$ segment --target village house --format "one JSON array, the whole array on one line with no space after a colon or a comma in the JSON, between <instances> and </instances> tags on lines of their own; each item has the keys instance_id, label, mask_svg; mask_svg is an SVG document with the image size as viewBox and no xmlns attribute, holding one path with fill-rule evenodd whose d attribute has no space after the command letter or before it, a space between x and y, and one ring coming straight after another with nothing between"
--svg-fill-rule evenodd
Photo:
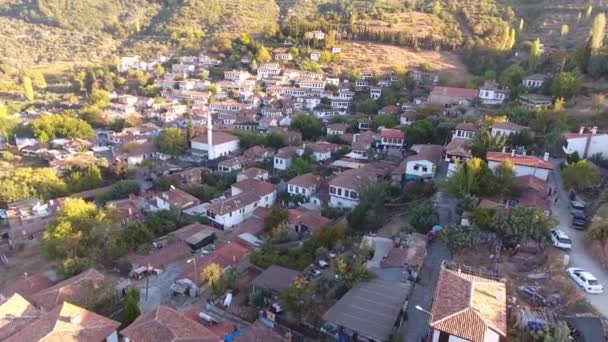
<instances>
[{"instance_id":1,"label":"village house","mask_svg":"<svg viewBox=\"0 0 608 342\"><path fill-rule=\"evenodd\" d=\"M348 124L342 123L338 123L336 124L330 124L326 126L327 130L327 134L328 136L333 135L341 135L339 136L346 134L350 126Z\"/></svg>"},{"instance_id":2,"label":"village house","mask_svg":"<svg viewBox=\"0 0 608 342\"><path fill-rule=\"evenodd\" d=\"M324 321L332 324L338 327L340 336L337 340L350 341L358 340L365 341L391 342L391 336L395 331L394 327L399 325L402 310L407 306L407 299L411 292L412 284L408 282L403 283L399 282L395 283L376 279L371 281L359 283L351 289L322 316ZM372 309L372 305L377 308L383 309Z\"/></svg>"},{"instance_id":3,"label":"village house","mask_svg":"<svg viewBox=\"0 0 608 342\"><path fill-rule=\"evenodd\" d=\"M438 168L443 158L444 147L440 145L415 145L410 149L416 153L416 154L409 156L402 162L398 169L400 178L399 181L406 180L432 179L435 175Z\"/></svg>"},{"instance_id":4,"label":"village house","mask_svg":"<svg viewBox=\"0 0 608 342\"><path fill-rule=\"evenodd\" d=\"M370 97L375 100L379 99L381 97L382 91L382 87L377 87L373 86L375 87L370 87Z\"/></svg>"},{"instance_id":5,"label":"village house","mask_svg":"<svg viewBox=\"0 0 608 342\"><path fill-rule=\"evenodd\" d=\"M341 47L335 46L334 45L331 49L331 53L334 54L338 54L342 52Z\"/></svg>"},{"instance_id":6,"label":"village house","mask_svg":"<svg viewBox=\"0 0 608 342\"><path fill-rule=\"evenodd\" d=\"M415 122L416 120L417 115L415 110L407 110L401 114L399 122L401 126L402 125L408 126Z\"/></svg>"},{"instance_id":7,"label":"village house","mask_svg":"<svg viewBox=\"0 0 608 342\"><path fill-rule=\"evenodd\" d=\"M339 208L352 208L359 204L359 188L364 185L376 181L386 174L386 170L381 166L373 164L368 164L363 167L358 168L345 171L329 181L330 207Z\"/></svg>"},{"instance_id":8,"label":"village house","mask_svg":"<svg viewBox=\"0 0 608 342\"><path fill-rule=\"evenodd\" d=\"M314 50L310 52L310 56L309 56L312 61L318 62L320 60L321 56L321 52L317 50Z\"/></svg>"},{"instance_id":9,"label":"village house","mask_svg":"<svg viewBox=\"0 0 608 342\"><path fill-rule=\"evenodd\" d=\"M496 123L491 126L491 136L501 136L508 137L514 134L519 133L528 128L511 122L506 121L504 122L500 122Z\"/></svg>"},{"instance_id":10,"label":"village house","mask_svg":"<svg viewBox=\"0 0 608 342\"><path fill-rule=\"evenodd\" d=\"M260 162L273 157L275 151L271 148L265 147L259 145L255 145L247 149L243 152L242 156L247 159L255 162L260 161Z\"/></svg>"},{"instance_id":11,"label":"village house","mask_svg":"<svg viewBox=\"0 0 608 342\"><path fill-rule=\"evenodd\" d=\"M121 322L112 320L67 302L63 302L53 309L47 312L39 312L27 301L17 304L14 297L8 304L16 305L12 309L15 316L18 323L9 324L10 330L5 332L5 325L0 333L0 338L6 342L41 341L64 341L85 342L92 341L119 342L117 331ZM25 312L18 310L25 309L31 316L27 317ZM12 334L10 335L2 337L7 332Z\"/></svg>"},{"instance_id":12,"label":"village house","mask_svg":"<svg viewBox=\"0 0 608 342\"><path fill-rule=\"evenodd\" d=\"M294 195L299 195L304 197L307 202L309 198L318 191L321 182L319 177L311 173L307 173L295 177L291 179L287 182L287 190L289 194Z\"/></svg>"},{"instance_id":13,"label":"village house","mask_svg":"<svg viewBox=\"0 0 608 342\"><path fill-rule=\"evenodd\" d=\"M291 53L281 52L275 52L273 56L274 60L281 61L289 61L293 60L293 56Z\"/></svg>"},{"instance_id":14,"label":"village house","mask_svg":"<svg viewBox=\"0 0 608 342\"><path fill-rule=\"evenodd\" d=\"M394 116L398 116L401 112L401 108L397 106L393 105L389 105L384 107L378 111L378 114L389 115Z\"/></svg>"},{"instance_id":15,"label":"village house","mask_svg":"<svg viewBox=\"0 0 608 342\"><path fill-rule=\"evenodd\" d=\"M294 270L275 265L272 265L257 276L252 282L252 290L255 291L261 289L269 290L276 296L289 287L295 281L297 277L301 276L301 272Z\"/></svg>"},{"instance_id":16,"label":"village house","mask_svg":"<svg viewBox=\"0 0 608 342\"><path fill-rule=\"evenodd\" d=\"M439 81L439 75L436 73L430 72L426 72L419 70L411 70L408 75L418 84L423 85L435 85L440 82Z\"/></svg>"},{"instance_id":17,"label":"village house","mask_svg":"<svg viewBox=\"0 0 608 342\"><path fill-rule=\"evenodd\" d=\"M404 133L400 130L396 129L382 129L380 132L380 139L379 144L381 148L385 150L392 149L400 149L404 147L405 141L405 137Z\"/></svg>"},{"instance_id":18,"label":"village house","mask_svg":"<svg viewBox=\"0 0 608 342\"><path fill-rule=\"evenodd\" d=\"M452 140L455 139L466 139L471 140L475 137L477 129L477 126L472 123L464 122L457 125L454 132L452 136Z\"/></svg>"},{"instance_id":19,"label":"village house","mask_svg":"<svg viewBox=\"0 0 608 342\"><path fill-rule=\"evenodd\" d=\"M119 156L119 160L121 155L125 158L129 167L133 167L138 165L142 163L143 161L151 159L166 160L170 158L169 156L161 152L160 151L158 145L153 141L147 141L141 144L135 143L127 145L122 148L123 152Z\"/></svg>"},{"instance_id":20,"label":"village house","mask_svg":"<svg viewBox=\"0 0 608 342\"><path fill-rule=\"evenodd\" d=\"M212 221L225 229L234 227L253 215L256 208L261 207L270 207L275 204L277 192L275 186L269 183L255 179L247 179L240 182L233 184L231 188L231 196L227 198L218 200L210 204L207 208L206 216Z\"/></svg>"},{"instance_id":21,"label":"village house","mask_svg":"<svg viewBox=\"0 0 608 342\"><path fill-rule=\"evenodd\" d=\"M353 136L353 140L351 144L351 152L345 156L355 159L366 160L368 159L368 152L371 148L374 141L374 133L370 131L363 131L365 132L354 134Z\"/></svg>"},{"instance_id":22,"label":"village house","mask_svg":"<svg viewBox=\"0 0 608 342\"><path fill-rule=\"evenodd\" d=\"M604 158L608 157L608 134L604 133L598 133L597 127L592 127L586 133L584 127L581 127L578 133L566 133L563 135L564 141L563 150L567 155L571 155L575 153L581 158L585 159L595 155L601 154Z\"/></svg>"},{"instance_id":23,"label":"village house","mask_svg":"<svg viewBox=\"0 0 608 342\"><path fill-rule=\"evenodd\" d=\"M483 86L479 90L479 98L482 104L487 105L499 105L503 103L508 97L509 93L507 89L500 87L498 83L494 81L486 81Z\"/></svg>"},{"instance_id":24,"label":"village house","mask_svg":"<svg viewBox=\"0 0 608 342\"><path fill-rule=\"evenodd\" d=\"M453 105L467 105L473 102L474 99L477 98L479 92L477 89L457 88L451 87L435 86L431 92L428 98L428 102L433 104L437 104L446 106Z\"/></svg>"},{"instance_id":25,"label":"village house","mask_svg":"<svg viewBox=\"0 0 608 342\"><path fill-rule=\"evenodd\" d=\"M264 63L260 65L259 64L257 71L258 78L267 78L280 75L281 71L281 67L279 63Z\"/></svg>"},{"instance_id":26,"label":"village house","mask_svg":"<svg viewBox=\"0 0 608 342\"><path fill-rule=\"evenodd\" d=\"M64 302L84 302L88 296L92 295L91 290L97 287L108 284L113 284L108 278L98 271L94 269L90 269L45 289L30 296L30 300L38 307L48 312L59 306Z\"/></svg>"},{"instance_id":27,"label":"village house","mask_svg":"<svg viewBox=\"0 0 608 342\"><path fill-rule=\"evenodd\" d=\"M505 283L494 279L472 274L459 270L446 269L444 265L441 270L438 279L429 322L432 331L429 341L447 341L498 342L507 339L507 295Z\"/></svg>"},{"instance_id":28,"label":"village house","mask_svg":"<svg viewBox=\"0 0 608 342\"><path fill-rule=\"evenodd\" d=\"M224 79L231 81L233 81L239 83L244 81L253 76L246 71L242 70L226 70L228 71L224 71Z\"/></svg>"},{"instance_id":29,"label":"village house","mask_svg":"<svg viewBox=\"0 0 608 342\"><path fill-rule=\"evenodd\" d=\"M296 85L301 88L314 90L319 91L323 91L325 88L325 81L321 80L313 79L300 79L296 81Z\"/></svg>"},{"instance_id":30,"label":"village house","mask_svg":"<svg viewBox=\"0 0 608 342\"><path fill-rule=\"evenodd\" d=\"M126 198L128 199L123 199L106 202L106 208L108 208L115 212L119 218L122 225L128 226L134 223L142 221L146 217L138 206L136 201L131 198Z\"/></svg>"},{"instance_id":31,"label":"village house","mask_svg":"<svg viewBox=\"0 0 608 342\"><path fill-rule=\"evenodd\" d=\"M526 76L522 78L522 85L532 89L541 88L544 84L545 78L546 80L546 75L540 74L534 74L532 75Z\"/></svg>"},{"instance_id":32,"label":"village house","mask_svg":"<svg viewBox=\"0 0 608 342\"><path fill-rule=\"evenodd\" d=\"M160 193L145 194L137 199L139 207L148 212L154 212L173 209L179 214L184 210L200 204L200 200L199 199L180 189L172 187L168 190Z\"/></svg>"},{"instance_id":33,"label":"village house","mask_svg":"<svg viewBox=\"0 0 608 342\"><path fill-rule=\"evenodd\" d=\"M274 168L278 170L284 171L290 168L292 164L293 160L297 154L297 148L292 146L288 146L280 149L278 151L274 157Z\"/></svg>"},{"instance_id":34,"label":"village house","mask_svg":"<svg viewBox=\"0 0 608 342\"><path fill-rule=\"evenodd\" d=\"M267 181L269 177L269 172L266 170L254 167L253 167L246 169L237 174L237 182L238 182L249 179L255 179L265 181Z\"/></svg>"},{"instance_id":35,"label":"village house","mask_svg":"<svg viewBox=\"0 0 608 342\"><path fill-rule=\"evenodd\" d=\"M471 139L457 138L453 138L450 143L446 146L445 161L449 163L448 168L447 176L449 177L454 174L457 170L458 166L467 161L472 156L470 147L471 143Z\"/></svg>"},{"instance_id":36,"label":"village house","mask_svg":"<svg viewBox=\"0 0 608 342\"><path fill-rule=\"evenodd\" d=\"M549 108L553 103L553 98L549 96L537 94L520 94L517 99L519 103L530 108L537 109L542 109Z\"/></svg>"},{"instance_id":37,"label":"village house","mask_svg":"<svg viewBox=\"0 0 608 342\"><path fill-rule=\"evenodd\" d=\"M323 141L305 144L298 148L296 152L300 156L304 155L307 151L311 151L314 162L319 162L331 159L333 153L337 151L340 148L339 145Z\"/></svg>"},{"instance_id":38,"label":"village house","mask_svg":"<svg viewBox=\"0 0 608 342\"><path fill-rule=\"evenodd\" d=\"M310 210L300 207L296 209L288 209L287 228L299 234L306 234L311 235L320 231L331 224L332 220L321 215L321 213L317 210Z\"/></svg>"},{"instance_id":39,"label":"village house","mask_svg":"<svg viewBox=\"0 0 608 342\"><path fill-rule=\"evenodd\" d=\"M325 34L323 31L319 30L313 30L315 31L310 31L305 33L304 35L305 39L310 39L321 40L325 39Z\"/></svg>"},{"instance_id":40,"label":"village house","mask_svg":"<svg viewBox=\"0 0 608 342\"><path fill-rule=\"evenodd\" d=\"M126 342L155 341L203 341L216 342L224 338L203 325L170 307L162 305L160 305L152 310L139 316L136 320L120 332L120 334Z\"/></svg>"},{"instance_id":41,"label":"village house","mask_svg":"<svg viewBox=\"0 0 608 342\"><path fill-rule=\"evenodd\" d=\"M238 156L236 157L231 158L221 161L218 165L218 171L222 172L227 173L235 172L241 170L243 167L244 161L242 157Z\"/></svg>"},{"instance_id":42,"label":"village house","mask_svg":"<svg viewBox=\"0 0 608 342\"><path fill-rule=\"evenodd\" d=\"M254 341L275 342L292 342L292 336L290 332L285 333L281 333L278 331L273 329L265 323L257 319L253 324L246 328L244 332L235 337L232 342L250 342Z\"/></svg>"},{"instance_id":43,"label":"village house","mask_svg":"<svg viewBox=\"0 0 608 342\"><path fill-rule=\"evenodd\" d=\"M511 153L501 152L487 152L486 158L488 162L488 167L493 170L495 169L504 162L509 162L513 164L514 168L514 172L516 177L528 175L531 175L546 182L553 168L553 164L549 160L549 154L545 153L544 157L540 158L533 156L515 154L515 149Z\"/></svg>"},{"instance_id":44,"label":"village house","mask_svg":"<svg viewBox=\"0 0 608 342\"><path fill-rule=\"evenodd\" d=\"M138 70L147 71L152 67L146 62L142 61L140 56L135 55L133 56L124 56L120 58L120 73L124 73L130 70Z\"/></svg>"}]
</instances>

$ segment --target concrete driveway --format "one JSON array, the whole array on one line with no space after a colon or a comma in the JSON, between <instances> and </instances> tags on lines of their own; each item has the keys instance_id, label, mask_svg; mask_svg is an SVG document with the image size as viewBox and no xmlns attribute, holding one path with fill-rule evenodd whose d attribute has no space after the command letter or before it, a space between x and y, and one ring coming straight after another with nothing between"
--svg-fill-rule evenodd
<instances>
[{"instance_id":1,"label":"concrete driveway","mask_svg":"<svg viewBox=\"0 0 608 342\"><path fill-rule=\"evenodd\" d=\"M573 242L572 248L570 252L570 258L569 267L580 267L590 272L604 285L605 291L603 294L586 294L583 290L579 288L580 292L584 293L590 304L598 310L604 317L608 317L608 271L602 267L600 263L593 257L590 250L585 242L585 231L576 230L571 227L571 221L568 194L564 189L561 177L559 173L559 164L562 160L553 160L554 168L550 182L553 189L559 189L559 199L557 205L552 204L552 211L553 215L559 222L559 228L569 235Z\"/></svg>"}]
</instances>

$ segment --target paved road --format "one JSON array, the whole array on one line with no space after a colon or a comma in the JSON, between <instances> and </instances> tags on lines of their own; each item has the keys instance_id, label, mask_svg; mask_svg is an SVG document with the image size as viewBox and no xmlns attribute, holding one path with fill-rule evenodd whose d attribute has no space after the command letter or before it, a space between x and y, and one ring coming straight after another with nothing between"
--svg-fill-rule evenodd
<instances>
[{"instance_id":1,"label":"paved road","mask_svg":"<svg viewBox=\"0 0 608 342\"><path fill-rule=\"evenodd\" d=\"M557 205L552 205L553 216L558 220L560 229L566 232L574 242L570 254L570 267L580 267L594 274L607 290L604 294L595 295L585 294L590 303L602 314L608 318L608 271L602 267L600 263L593 257L590 250L585 242L585 232L577 230L571 228L571 218L569 212L569 204L568 193L563 189L561 177L559 173L559 162L562 160L554 160L554 170L551 182L553 188L558 188L560 197L558 201ZM581 293L584 293L581 288Z\"/></svg>"},{"instance_id":2,"label":"paved road","mask_svg":"<svg viewBox=\"0 0 608 342\"><path fill-rule=\"evenodd\" d=\"M407 320L401 330L402 337L402 341L407 342L420 342L428 333L429 316L426 313L416 310L414 306L419 305L423 308L430 311L437 281L442 261L450 258L450 253L446 246L440 241L436 240L427 251L427 255L419 275L419 279L415 286L409 299L407 314ZM452 223L456 216L454 212L455 205L454 200L450 198L440 191L435 196L435 201L437 205L440 216L441 225L445 227Z\"/></svg>"}]
</instances>

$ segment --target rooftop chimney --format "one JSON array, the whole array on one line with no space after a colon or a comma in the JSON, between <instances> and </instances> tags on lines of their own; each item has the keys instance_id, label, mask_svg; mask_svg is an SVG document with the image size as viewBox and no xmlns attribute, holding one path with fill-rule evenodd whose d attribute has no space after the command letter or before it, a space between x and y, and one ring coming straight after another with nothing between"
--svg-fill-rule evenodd
<instances>
[{"instance_id":1,"label":"rooftop chimney","mask_svg":"<svg viewBox=\"0 0 608 342\"><path fill-rule=\"evenodd\" d=\"M503 146L502 151L502 153L506 153L506 146Z\"/></svg>"},{"instance_id":2,"label":"rooftop chimney","mask_svg":"<svg viewBox=\"0 0 608 342\"><path fill-rule=\"evenodd\" d=\"M593 128L592 126L591 133L593 134L597 134L598 127L594 126Z\"/></svg>"},{"instance_id":3,"label":"rooftop chimney","mask_svg":"<svg viewBox=\"0 0 608 342\"><path fill-rule=\"evenodd\" d=\"M585 127L581 126L579 130L579 134L583 134L585 129Z\"/></svg>"},{"instance_id":4,"label":"rooftop chimney","mask_svg":"<svg viewBox=\"0 0 608 342\"><path fill-rule=\"evenodd\" d=\"M515 157L515 150L514 148L511 152L511 156L514 157Z\"/></svg>"},{"instance_id":5,"label":"rooftop chimney","mask_svg":"<svg viewBox=\"0 0 608 342\"><path fill-rule=\"evenodd\" d=\"M544 154L543 160L548 161L549 161L549 154L550 153L546 152Z\"/></svg>"}]
</instances>

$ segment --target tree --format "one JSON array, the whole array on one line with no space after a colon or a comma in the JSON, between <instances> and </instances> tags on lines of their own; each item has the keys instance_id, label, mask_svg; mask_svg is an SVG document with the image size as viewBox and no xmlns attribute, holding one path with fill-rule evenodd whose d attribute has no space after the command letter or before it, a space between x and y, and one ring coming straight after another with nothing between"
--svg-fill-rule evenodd
<instances>
[{"instance_id":1,"label":"tree","mask_svg":"<svg viewBox=\"0 0 608 342\"><path fill-rule=\"evenodd\" d=\"M543 210L535 207L517 206L509 212L503 211L498 211L494 216L492 227L493 231L500 237L507 246L515 246L524 241L531 240L540 243L546 240L549 236L550 230L558 223L551 217L546 215Z\"/></svg>"},{"instance_id":2,"label":"tree","mask_svg":"<svg viewBox=\"0 0 608 342\"><path fill-rule=\"evenodd\" d=\"M376 128L381 127L388 128L392 128L398 124L398 123L394 116L389 114L379 114L373 117L373 124Z\"/></svg>"},{"instance_id":3,"label":"tree","mask_svg":"<svg viewBox=\"0 0 608 342\"><path fill-rule=\"evenodd\" d=\"M455 254L459 253L463 251L470 250L474 248L478 242L480 233L478 229L474 226L469 227L457 226L452 226L442 229L439 233L439 237L445 242L451 253Z\"/></svg>"},{"instance_id":4,"label":"tree","mask_svg":"<svg viewBox=\"0 0 608 342\"><path fill-rule=\"evenodd\" d=\"M537 37L537 39L533 41L530 47L530 50L528 62L528 71L533 73L536 69L538 65L541 53L540 42L540 41Z\"/></svg>"},{"instance_id":5,"label":"tree","mask_svg":"<svg viewBox=\"0 0 608 342\"><path fill-rule=\"evenodd\" d=\"M77 268L70 272L66 266L73 260L82 260L87 264L94 264L104 259L102 245L108 237L114 223L106 213L96 208L94 204L85 202L82 198L68 198L63 204L56 217L46 228L43 239L43 255L50 260L63 260L60 270L67 275L71 275L83 269Z\"/></svg>"},{"instance_id":6,"label":"tree","mask_svg":"<svg viewBox=\"0 0 608 342\"><path fill-rule=\"evenodd\" d=\"M598 184L600 180L599 172L595 166L586 160L581 160L568 166L562 170L562 178L566 188L581 191Z\"/></svg>"},{"instance_id":7,"label":"tree","mask_svg":"<svg viewBox=\"0 0 608 342\"><path fill-rule=\"evenodd\" d=\"M512 89L516 89L521 83L522 77L526 76L526 71L518 64L512 64L500 73L499 79L499 83Z\"/></svg>"},{"instance_id":8,"label":"tree","mask_svg":"<svg viewBox=\"0 0 608 342\"><path fill-rule=\"evenodd\" d=\"M281 293L280 298L282 304L284 308L294 315L298 320L301 320L305 312L307 307L309 307L311 294L307 283L305 279L301 277L297 277L291 285Z\"/></svg>"},{"instance_id":9,"label":"tree","mask_svg":"<svg viewBox=\"0 0 608 342\"><path fill-rule=\"evenodd\" d=\"M271 208L269 213L264 220L265 226L268 229L270 229L283 224L288 221L288 210L281 206L276 205Z\"/></svg>"},{"instance_id":10,"label":"tree","mask_svg":"<svg viewBox=\"0 0 608 342\"><path fill-rule=\"evenodd\" d=\"M34 92L31 78L29 76L25 76L22 78L23 90L25 98L29 101L33 101L34 99Z\"/></svg>"},{"instance_id":11,"label":"tree","mask_svg":"<svg viewBox=\"0 0 608 342\"><path fill-rule=\"evenodd\" d=\"M213 262L204 268L200 276L200 277L203 282L203 284L211 290L214 291L218 288L222 273L222 270L219 264Z\"/></svg>"},{"instance_id":12,"label":"tree","mask_svg":"<svg viewBox=\"0 0 608 342\"><path fill-rule=\"evenodd\" d=\"M34 135L39 141L46 142L58 138L62 138L73 139L77 138L82 139L87 138L91 138L95 136L95 132L89 124L83 120L74 117L67 114L44 115L37 118L31 122Z\"/></svg>"},{"instance_id":13,"label":"tree","mask_svg":"<svg viewBox=\"0 0 608 342\"><path fill-rule=\"evenodd\" d=\"M139 302L139 291L136 287L131 287L126 291L125 305L123 313L123 323L128 325L134 321L140 315Z\"/></svg>"},{"instance_id":14,"label":"tree","mask_svg":"<svg viewBox=\"0 0 608 342\"><path fill-rule=\"evenodd\" d=\"M304 59L300 64L300 69L304 71L316 72L318 73L322 72L322 69L320 65L316 62L309 59Z\"/></svg>"},{"instance_id":15,"label":"tree","mask_svg":"<svg viewBox=\"0 0 608 342\"><path fill-rule=\"evenodd\" d=\"M511 161L508 160L503 162L497 167L493 171L494 175L493 184L495 189L494 192L504 197L507 197L515 195L517 191L517 187L515 181L515 175L514 166Z\"/></svg>"},{"instance_id":16,"label":"tree","mask_svg":"<svg viewBox=\"0 0 608 342\"><path fill-rule=\"evenodd\" d=\"M112 185L111 189L108 192L101 194L96 197L96 202L102 204L108 201L126 198L131 194L137 195L140 191L139 183L135 180L120 180Z\"/></svg>"},{"instance_id":17,"label":"tree","mask_svg":"<svg viewBox=\"0 0 608 342\"><path fill-rule=\"evenodd\" d=\"M425 233L431 229L435 225L439 224L439 215L436 207L433 202L427 200L418 204L411 209L409 213L409 224L419 232Z\"/></svg>"},{"instance_id":18,"label":"tree","mask_svg":"<svg viewBox=\"0 0 608 342\"><path fill-rule=\"evenodd\" d=\"M359 199L359 203L354 209L350 211L347 217L349 225L352 229L362 231L369 229L377 229L384 220L384 206L387 196L387 183L376 181L370 181L368 182L362 182L357 189Z\"/></svg>"},{"instance_id":19,"label":"tree","mask_svg":"<svg viewBox=\"0 0 608 342\"><path fill-rule=\"evenodd\" d=\"M91 189L96 188L102 185L103 181L101 171L97 165L93 164L85 167L73 167L67 170L67 174L66 181L69 191L73 193Z\"/></svg>"},{"instance_id":20,"label":"tree","mask_svg":"<svg viewBox=\"0 0 608 342\"><path fill-rule=\"evenodd\" d=\"M579 78L574 73L568 72L561 72L556 74L551 84L551 91L552 95L556 97L560 97L565 99L569 99L574 96L577 95L580 90L581 84Z\"/></svg>"},{"instance_id":21,"label":"tree","mask_svg":"<svg viewBox=\"0 0 608 342\"><path fill-rule=\"evenodd\" d=\"M110 102L110 96L108 92L104 90L100 89L94 89L89 97L87 101L90 106L93 106L102 109L108 106Z\"/></svg>"},{"instance_id":22,"label":"tree","mask_svg":"<svg viewBox=\"0 0 608 342\"><path fill-rule=\"evenodd\" d=\"M312 171L312 164L309 158L302 157L298 157L293 160L292 165L289 171L289 175L294 177L300 175L308 173Z\"/></svg>"},{"instance_id":23,"label":"tree","mask_svg":"<svg viewBox=\"0 0 608 342\"><path fill-rule=\"evenodd\" d=\"M485 158L488 151L498 151L502 149L506 144L506 138L502 135L492 135L490 130L487 128L481 128L476 134L471 144L471 151L474 156L480 158Z\"/></svg>"},{"instance_id":24,"label":"tree","mask_svg":"<svg viewBox=\"0 0 608 342\"><path fill-rule=\"evenodd\" d=\"M246 33L242 33L239 38L239 42L243 45L248 46L250 45L252 41L250 35Z\"/></svg>"},{"instance_id":25,"label":"tree","mask_svg":"<svg viewBox=\"0 0 608 342\"><path fill-rule=\"evenodd\" d=\"M260 44L257 48L256 56L255 58L259 66L261 64L271 62L272 58L268 50L264 46Z\"/></svg>"},{"instance_id":26,"label":"tree","mask_svg":"<svg viewBox=\"0 0 608 342\"><path fill-rule=\"evenodd\" d=\"M461 197L467 195L474 195L485 194L491 191L492 172L484 161L479 158L471 158L457 167L457 171L453 175L449 177L446 183L447 191L454 195Z\"/></svg>"},{"instance_id":27,"label":"tree","mask_svg":"<svg viewBox=\"0 0 608 342\"><path fill-rule=\"evenodd\" d=\"M158 136L156 141L161 152L171 156L175 157L179 156L183 154L186 148L186 140L183 133L180 129L176 128L169 128L160 132L159 136Z\"/></svg>"},{"instance_id":28,"label":"tree","mask_svg":"<svg viewBox=\"0 0 608 342\"><path fill-rule=\"evenodd\" d=\"M18 168L6 176L0 178L0 203L7 203L14 202L31 198L46 200L67 195L67 186L65 182L59 178L53 169L49 168L39 168L35 169L29 168Z\"/></svg>"},{"instance_id":29,"label":"tree","mask_svg":"<svg viewBox=\"0 0 608 342\"><path fill-rule=\"evenodd\" d=\"M313 116L305 113L298 113L294 118L290 126L290 129L301 133L304 140L314 140L322 136L323 132L323 126L320 121Z\"/></svg>"},{"instance_id":30,"label":"tree","mask_svg":"<svg viewBox=\"0 0 608 342\"><path fill-rule=\"evenodd\" d=\"M603 13L598 13L594 19L591 31L590 46L592 54L596 52L602 48L605 32L606 20L605 13L601 12Z\"/></svg>"}]
</instances>

